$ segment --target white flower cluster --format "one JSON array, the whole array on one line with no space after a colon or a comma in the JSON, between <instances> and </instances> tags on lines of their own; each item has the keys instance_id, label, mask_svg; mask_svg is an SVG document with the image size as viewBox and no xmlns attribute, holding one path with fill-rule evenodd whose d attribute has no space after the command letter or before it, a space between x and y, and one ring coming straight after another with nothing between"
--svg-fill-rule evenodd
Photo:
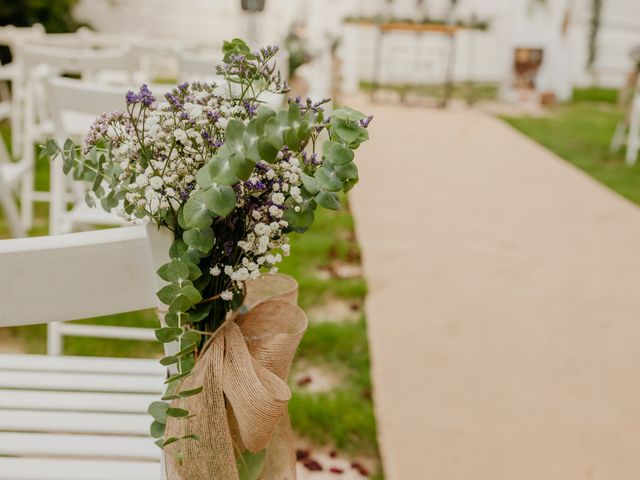
<instances>
[{"instance_id":1,"label":"white flower cluster","mask_svg":"<svg viewBox=\"0 0 640 480\"><path fill-rule=\"evenodd\" d=\"M199 188L195 178L199 170L223 144L227 123L231 117L247 123L255 113L258 105L244 102L242 107L227 97L218 95L215 84L193 83L180 85L158 102L144 85L138 94L129 91L127 111L102 115L93 125L84 145L85 154L93 148L110 148L110 159L117 175L117 182L123 186L124 217L130 221L153 220L160 225L167 224L169 216L175 221L181 208ZM284 218L285 208L301 209L296 205L303 201L301 185L302 168L294 153L285 146L277 155L274 162L258 161L250 178L234 186L237 208L226 218L216 218L212 226L216 240L216 246L206 267L218 283L221 299L230 301L247 280L259 278L261 271L277 271L277 266L290 251L289 240L285 233L288 223Z\"/></svg>"},{"instance_id":2,"label":"white flower cluster","mask_svg":"<svg viewBox=\"0 0 640 480\"><path fill-rule=\"evenodd\" d=\"M248 180L240 184L239 200L251 209L247 219L247 235L236 243L239 248L239 260L233 265L218 264L212 267L210 273L215 276L227 275L229 287L220 296L226 300L233 298L233 290L242 289L245 281L258 278L261 274L261 269L267 269L272 272L276 272L283 257L290 254L289 237L283 233L288 224L283 218L285 203L289 197L293 203L302 201L300 185L302 171L298 160L285 152L278 155L277 161L273 164L259 161L254 172Z\"/></svg>"},{"instance_id":3,"label":"white flower cluster","mask_svg":"<svg viewBox=\"0 0 640 480\"><path fill-rule=\"evenodd\" d=\"M101 116L93 125L84 145L85 152L96 146L111 145L111 160L120 169L119 181L126 186L124 218L131 221L160 217L171 208L176 212L190 195L197 190L195 174L220 146L224 137L224 130L229 118L242 118L247 116L247 109L233 104L231 100L217 94L215 84L196 83L182 84L166 95L164 100L157 102L141 105L137 95L133 95L127 113L117 112Z\"/></svg>"}]
</instances>

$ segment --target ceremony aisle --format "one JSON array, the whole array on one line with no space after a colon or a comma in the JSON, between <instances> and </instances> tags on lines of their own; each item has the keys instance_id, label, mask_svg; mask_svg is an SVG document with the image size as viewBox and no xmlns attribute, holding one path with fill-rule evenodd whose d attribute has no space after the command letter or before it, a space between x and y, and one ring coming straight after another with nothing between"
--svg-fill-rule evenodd
<instances>
[{"instance_id":1,"label":"ceremony aisle","mask_svg":"<svg viewBox=\"0 0 640 480\"><path fill-rule=\"evenodd\" d=\"M355 106L376 115L371 127L372 141L362 148L361 183L351 198L369 291L366 303L374 392L381 452L388 480L429 479L553 480L631 478L640 470L640 388L636 381L640 355L638 275L640 268L640 212L638 208L500 121L473 111L442 111L361 104Z\"/></svg>"}]
</instances>

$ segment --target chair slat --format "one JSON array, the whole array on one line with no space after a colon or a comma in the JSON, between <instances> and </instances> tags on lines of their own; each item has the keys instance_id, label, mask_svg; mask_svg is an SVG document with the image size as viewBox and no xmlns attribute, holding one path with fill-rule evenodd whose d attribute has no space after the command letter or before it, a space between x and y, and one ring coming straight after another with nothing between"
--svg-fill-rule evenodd
<instances>
[{"instance_id":1,"label":"chair slat","mask_svg":"<svg viewBox=\"0 0 640 480\"><path fill-rule=\"evenodd\" d=\"M171 238L150 227L148 236L144 226L139 226L78 233L64 235L0 241L0 327L74 320L157 307L155 270L152 256L154 251L162 252L167 258ZM158 236L159 242L150 242L149 236Z\"/></svg>"},{"instance_id":2,"label":"chair slat","mask_svg":"<svg viewBox=\"0 0 640 480\"><path fill-rule=\"evenodd\" d=\"M0 409L0 431L11 432L77 433L88 434L133 435L144 436L148 435L151 419L149 415L142 413L135 414L121 413L69 412L36 411L28 410Z\"/></svg>"},{"instance_id":3,"label":"chair slat","mask_svg":"<svg viewBox=\"0 0 640 480\"><path fill-rule=\"evenodd\" d=\"M58 326L58 332L65 336L123 339L147 341L157 341L155 334L153 329L149 328L121 327L116 326L94 325L90 325L74 323L63 323Z\"/></svg>"},{"instance_id":4,"label":"chair slat","mask_svg":"<svg viewBox=\"0 0 640 480\"><path fill-rule=\"evenodd\" d=\"M149 437L137 437L98 435L76 435L72 434L0 432L0 456L41 457L87 458L120 460L133 459L152 462L160 459L161 451Z\"/></svg>"},{"instance_id":5,"label":"chair slat","mask_svg":"<svg viewBox=\"0 0 640 480\"><path fill-rule=\"evenodd\" d=\"M0 409L42 410L57 411L86 412L145 413L151 402L158 400L158 396L154 394L95 393L89 392L63 392L20 390L1 390L0 395Z\"/></svg>"},{"instance_id":6,"label":"chair slat","mask_svg":"<svg viewBox=\"0 0 640 480\"><path fill-rule=\"evenodd\" d=\"M70 356L60 356L7 354L1 354L0 359L0 371L29 370L40 372L48 371L57 372L73 372L125 374L162 376L167 371L156 360L148 359L114 358Z\"/></svg>"},{"instance_id":7,"label":"chair slat","mask_svg":"<svg viewBox=\"0 0 640 480\"><path fill-rule=\"evenodd\" d=\"M144 393L155 393L159 395L162 391L163 383L161 377L145 375L122 375L77 373L69 372L45 372L41 373L28 371L0 371L0 389L48 390L59 391Z\"/></svg>"},{"instance_id":8,"label":"chair slat","mask_svg":"<svg viewBox=\"0 0 640 480\"><path fill-rule=\"evenodd\" d=\"M82 460L44 459L0 458L0 480L158 480L160 468L159 462L108 461Z\"/></svg>"}]
</instances>

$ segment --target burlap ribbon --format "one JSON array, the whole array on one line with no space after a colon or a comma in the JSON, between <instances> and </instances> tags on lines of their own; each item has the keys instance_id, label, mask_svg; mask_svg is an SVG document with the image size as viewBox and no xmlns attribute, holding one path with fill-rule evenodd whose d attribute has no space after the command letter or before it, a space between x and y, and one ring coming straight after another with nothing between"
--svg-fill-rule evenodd
<instances>
[{"instance_id":1,"label":"burlap ribbon","mask_svg":"<svg viewBox=\"0 0 640 480\"><path fill-rule=\"evenodd\" d=\"M203 391L197 395L176 402L174 406L187 409L194 416L183 420L169 419L166 430L169 437L179 437L185 434L196 434L200 440L189 440L166 447L165 466L167 480L239 480L236 459L239 453L247 450L256 453L265 451L265 466L261 478L265 480L296 480L293 438L286 406L292 394L286 382L294 355L308 324L307 316L297 305L297 282L290 277L282 275L267 275L260 279L247 283L246 312L229 318L208 342L192 372L182 386L182 390L204 386ZM183 462L178 462L174 456L181 452Z\"/></svg>"}]
</instances>

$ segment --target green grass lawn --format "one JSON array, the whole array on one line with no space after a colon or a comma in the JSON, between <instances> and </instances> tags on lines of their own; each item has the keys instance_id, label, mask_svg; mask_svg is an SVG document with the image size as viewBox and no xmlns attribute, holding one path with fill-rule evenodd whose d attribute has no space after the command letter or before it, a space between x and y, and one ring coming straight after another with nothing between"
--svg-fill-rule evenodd
<instances>
[{"instance_id":1,"label":"green grass lawn","mask_svg":"<svg viewBox=\"0 0 640 480\"><path fill-rule=\"evenodd\" d=\"M549 109L548 114L541 117L502 117L506 122L560 156L615 191L634 202L640 205L640 164L630 167L624 163L624 150L612 155L609 150L609 145L617 124L622 115L615 105L616 96L614 91L603 89L584 89L576 91L573 102Z\"/></svg>"},{"instance_id":2,"label":"green grass lawn","mask_svg":"<svg viewBox=\"0 0 640 480\"><path fill-rule=\"evenodd\" d=\"M317 323L312 317L298 354L298 364L325 367L338 374L341 381L331 390L321 393L311 393L293 384L294 395L290 405L292 424L299 435L318 445L327 445L352 455L378 458L375 420L372 406L365 318L362 314L359 321L338 319L334 322ZM300 285L300 306L305 309L317 308L327 301L342 300L361 307L367 290L363 278L327 278L318 273L335 262L359 263L359 251L354 232L353 219L347 210L336 212L322 210L310 231L303 235L294 234L292 240L292 255L281 264L281 271L295 277ZM85 338L66 338L64 348L64 354L136 357L161 357L162 346L156 343ZM29 353L44 353L46 348L46 325L0 329L0 351L19 350ZM157 327L154 311L144 311L86 320L82 323L146 327ZM39 205L36 211L36 225L31 235L42 235L47 233L47 205ZM46 162L39 162L37 170L38 189L46 190L48 185L48 168ZM0 210L0 238L8 237L7 225ZM0 126L0 131L8 140L9 132L7 124Z\"/></svg>"},{"instance_id":3,"label":"green grass lawn","mask_svg":"<svg viewBox=\"0 0 640 480\"><path fill-rule=\"evenodd\" d=\"M474 84L467 82L463 82L452 85L451 98L475 101L488 100L496 100L498 88L496 84L488 83L480 83ZM377 87L381 90L385 90L397 92L403 100L409 92L424 97L442 99L444 95L445 88L443 84L405 84L395 83L393 84L382 84ZM363 91L370 92L375 85L371 82L361 82L360 86Z\"/></svg>"}]
</instances>

